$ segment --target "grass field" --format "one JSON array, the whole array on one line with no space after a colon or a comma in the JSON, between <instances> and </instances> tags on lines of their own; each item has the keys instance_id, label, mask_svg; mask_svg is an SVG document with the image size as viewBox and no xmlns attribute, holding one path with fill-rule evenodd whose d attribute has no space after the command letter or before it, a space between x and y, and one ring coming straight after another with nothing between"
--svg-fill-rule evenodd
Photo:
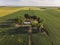
<instances>
[{"instance_id":1,"label":"grass field","mask_svg":"<svg viewBox=\"0 0 60 45\"><path fill-rule=\"evenodd\" d=\"M6 20L11 19L17 18L16 17L21 15L22 17L25 13L29 13L31 15L36 15L42 19L44 20L45 27L49 34L49 36L44 35L46 34L40 33L33 34L33 38L32 36L33 40L33 45L60 45L60 11L57 11L57 9L51 9L37 10L32 10L33 8L30 10L32 11L26 10L30 8L26 8L22 9L24 8L19 8L19 11L17 11L14 13L12 13L2 17L0 17L0 24L3 24L9 21ZM6 27L6 26L2 28L0 28L0 45L28 45L28 33L24 33L18 32L22 29L17 29L14 25L14 23L11 23L9 27ZM25 30L27 29L23 29L21 30ZM13 10L15 10L14 8ZM39 9L39 8L38 7L38 9ZM20 9L21 9L21 10L20 11ZM25 9L25 10L24 11L24 9Z\"/></svg>"}]
</instances>

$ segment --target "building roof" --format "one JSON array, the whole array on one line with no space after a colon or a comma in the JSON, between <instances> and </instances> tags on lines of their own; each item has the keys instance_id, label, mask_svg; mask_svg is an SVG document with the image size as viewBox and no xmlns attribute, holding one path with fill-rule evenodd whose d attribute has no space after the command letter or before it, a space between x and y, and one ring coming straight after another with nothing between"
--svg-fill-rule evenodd
<instances>
[{"instance_id":1,"label":"building roof","mask_svg":"<svg viewBox=\"0 0 60 45\"><path fill-rule=\"evenodd\" d=\"M31 24L31 22L24 22L24 24Z\"/></svg>"}]
</instances>

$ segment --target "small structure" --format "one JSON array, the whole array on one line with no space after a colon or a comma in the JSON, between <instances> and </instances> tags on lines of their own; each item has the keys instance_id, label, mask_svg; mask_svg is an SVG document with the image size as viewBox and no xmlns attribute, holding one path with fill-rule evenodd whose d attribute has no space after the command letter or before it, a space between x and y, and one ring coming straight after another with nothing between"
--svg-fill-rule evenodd
<instances>
[{"instance_id":1,"label":"small structure","mask_svg":"<svg viewBox=\"0 0 60 45\"><path fill-rule=\"evenodd\" d=\"M29 25L32 23L30 22L24 22L24 24Z\"/></svg>"}]
</instances>

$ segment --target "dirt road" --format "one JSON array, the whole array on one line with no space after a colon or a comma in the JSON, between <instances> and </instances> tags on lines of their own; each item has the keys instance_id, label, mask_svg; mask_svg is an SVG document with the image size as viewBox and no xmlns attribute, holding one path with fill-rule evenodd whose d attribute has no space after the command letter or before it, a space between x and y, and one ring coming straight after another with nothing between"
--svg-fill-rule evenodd
<instances>
[{"instance_id":1,"label":"dirt road","mask_svg":"<svg viewBox=\"0 0 60 45\"><path fill-rule=\"evenodd\" d=\"M32 28L30 26L29 33L29 45L32 45Z\"/></svg>"}]
</instances>

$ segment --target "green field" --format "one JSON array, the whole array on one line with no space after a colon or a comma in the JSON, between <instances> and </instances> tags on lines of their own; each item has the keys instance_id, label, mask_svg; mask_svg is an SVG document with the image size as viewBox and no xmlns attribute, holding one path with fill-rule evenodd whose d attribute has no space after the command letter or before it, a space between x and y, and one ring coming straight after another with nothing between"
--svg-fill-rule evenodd
<instances>
[{"instance_id":1,"label":"green field","mask_svg":"<svg viewBox=\"0 0 60 45\"><path fill-rule=\"evenodd\" d=\"M42 19L43 19L45 27L49 34L49 36L47 36L43 33L34 33L32 37L33 41L33 45L60 45L60 11L57 11L57 9L47 8L43 10L29 10L31 11L27 10L20 10L14 13L12 13L2 17L0 17L0 24L4 24L4 23L8 22L8 19L13 19L17 17L18 16L22 16L26 13L29 13L31 15L36 15ZM22 30L25 31L27 30L25 29L16 28L14 25L14 23L10 23L10 26L9 27L5 26L4 28L4 25L1 29L0 27L0 45L28 45L28 40L29 42L28 36L28 32L25 33L23 32L24 33L18 32Z\"/></svg>"}]
</instances>

